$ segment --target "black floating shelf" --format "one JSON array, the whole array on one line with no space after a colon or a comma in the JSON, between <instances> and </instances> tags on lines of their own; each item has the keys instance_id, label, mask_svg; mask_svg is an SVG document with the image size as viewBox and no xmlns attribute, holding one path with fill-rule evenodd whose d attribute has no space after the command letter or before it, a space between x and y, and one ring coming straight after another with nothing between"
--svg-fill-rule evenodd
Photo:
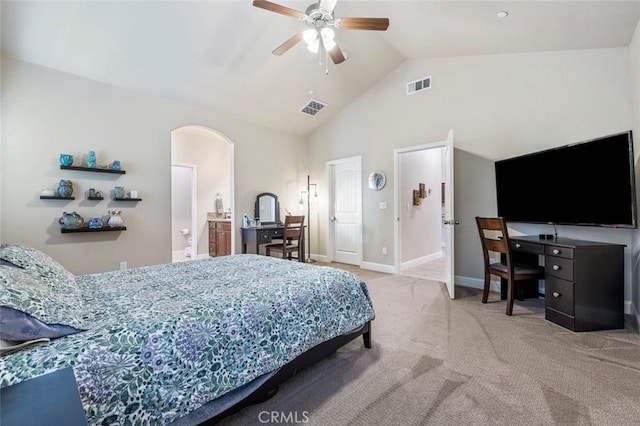
<instances>
[{"instance_id":1,"label":"black floating shelf","mask_svg":"<svg viewBox=\"0 0 640 426\"><path fill-rule=\"evenodd\" d=\"M112 227L107 226L100 228L90 228L86 227L74 228L64 229L66 228L61 228L61 233L70 233L93 232L97 232L120 231L125 231L127 227L123 226Z\"/></svg>"},{"instance_id":2,"label":"black floating shelf","mask_svg":"<svg viewBox=\"0 0 640 426\"><path fill-rule=\"evenodd\" d=\"M50 196L40 196L40 199L53 200L73 200L76 198L74 197L68 197Z\"/></svg>"},{"instance_id":3,"label":"black floating shelf","mask_svg":"<svg viewBox=\"0 0 640 426\"><path fill-rule=\"evenodd\" d=\"M88 200L95 201L103 200L105 198L103 197L87 197Z\"/></svg>"},{"instance_id":4,"label":"black floating shelf","mask_svg":"<svg viewBox=\"0 0 640 426\"><path fill-rule=\"evenodd\" d=\"M106 173L117 174L124 174L127 172L124 170L105 169L103 168L94 168L75 166L68 166L60 165L60 169L71 170L87 171L94 172Z\"/></svg>"},{"instance_id":5,"label":"black floating shelf","mask_svg":"<svg viewBox=\"0 0 640 426\"><path fill-rule=\"evenodd\" d=\"M117 201L142 201L142 199L140 198L115 198L112 200Z\"/></svg>"}]
</instances>

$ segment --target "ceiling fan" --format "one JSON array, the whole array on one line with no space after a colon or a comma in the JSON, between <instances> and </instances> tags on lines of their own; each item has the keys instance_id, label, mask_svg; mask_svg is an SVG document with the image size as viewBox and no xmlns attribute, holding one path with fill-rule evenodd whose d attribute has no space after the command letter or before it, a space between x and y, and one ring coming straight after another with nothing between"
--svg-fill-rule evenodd
<instances>
[{"instance_id":1,"label":"ceiling fan","mask_svg":"<svg viewBox=\"0 0 640 426\"><path fill-rule=\"evenodd\" d=\"M344 53L334 40L334 29L386 31L389 25L389 18L362 18L356 17L334 18L333 11L337 0L322 0L309 6L304 13L281 5L264 0L253 0L253 6L294 18L306 23L309 28L294 35L271 52L278 56L283 54L303 39L307 44L307 48L314 52L318 52L321 45L335 64L341 64L345 59Z\"/></svg>"}]
</instances>

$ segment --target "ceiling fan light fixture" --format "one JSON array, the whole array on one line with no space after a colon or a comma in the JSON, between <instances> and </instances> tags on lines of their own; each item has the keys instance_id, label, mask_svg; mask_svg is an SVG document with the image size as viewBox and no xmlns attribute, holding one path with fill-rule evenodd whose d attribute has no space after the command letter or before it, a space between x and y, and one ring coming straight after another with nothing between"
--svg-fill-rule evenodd
<instances>
[{"instance_id":1,"label":"ceiling fan light fixture","mask_svg":"<svg viewBox=\"0 0 640 426\"><path fill-rule=\"evenodd\" d=\"M328 51L332 49L336 44L334 40L335 34L335 32L330 28L325 27L321 29L320 34L322 38L324 48Z\"/></svg>"},{"instance_id":2,"label":"ceiling fan light fixture","mask_svg":"<svg viewBox=\"0 0 640 426\"><path fill-rule=\"evenodd\" d=\"M311 28L303 31L303 39L307 45L307 49L313 53L317 53L319 49L319 33L315 28Z\"/></svg>"},{"instance_id":3,"label":"ceiling fan light fixture","mask_svg":"<svg viewBox=\"0 0 640 426\"><path fill-rule=\"evenodd\" d=\"M315 28L311 28L304 31L303 32L303 39L305 43L309 44L318 39L318 33Z\"/></svg>"},{"instance_id":4,"label":"ceiling fan light fixture","mask_svg":"<svg viewBox=\"0 0 640 426\"><path fill-rule=\"evenodd\" d=\"M314 53L318 53L319 49L319 39L316 38L316 39L307 44L307 49L312 52Z\"/></svg>"}]
</instances>

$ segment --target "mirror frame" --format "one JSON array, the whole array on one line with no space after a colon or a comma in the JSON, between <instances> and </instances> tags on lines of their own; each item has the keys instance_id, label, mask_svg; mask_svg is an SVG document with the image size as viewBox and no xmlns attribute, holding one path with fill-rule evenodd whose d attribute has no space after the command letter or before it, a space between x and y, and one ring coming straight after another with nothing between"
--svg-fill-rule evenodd
<instances>
[{"instance_id":1,"label":"mirror frame","mask_svg":"<svg viewBox=\"0 0 640 426\"><path fill-rule=\"evenodd\" d=\"M277 195L271 193L265 192L257 195L254 208L254 218L259 217L261 225L266 224L280 224L280 214L279 209L280 211L279 203ZM265 221L259 216L260 210L260 201L261 197L273 197L275 204L275 214L274 221Z\"/></svg>"}]
</instances>

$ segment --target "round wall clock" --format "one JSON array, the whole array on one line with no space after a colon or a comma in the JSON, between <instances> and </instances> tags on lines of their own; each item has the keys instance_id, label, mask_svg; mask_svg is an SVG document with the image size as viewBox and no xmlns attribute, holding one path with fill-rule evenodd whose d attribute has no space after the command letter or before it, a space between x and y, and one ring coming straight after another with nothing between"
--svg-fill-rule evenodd
<instances>
[{"instance_id":1,"label":"round wall clock","mask_svg":"<svg viewBox=\"0 0 640 426\"><path fill-rule=\"evenodd\" d=\"M380 171L373 171L369 176L368 182L369 188L376 191L381 190L385 186L386 182L386 176L384 172Z\"/></svg>"}]
</instances>

